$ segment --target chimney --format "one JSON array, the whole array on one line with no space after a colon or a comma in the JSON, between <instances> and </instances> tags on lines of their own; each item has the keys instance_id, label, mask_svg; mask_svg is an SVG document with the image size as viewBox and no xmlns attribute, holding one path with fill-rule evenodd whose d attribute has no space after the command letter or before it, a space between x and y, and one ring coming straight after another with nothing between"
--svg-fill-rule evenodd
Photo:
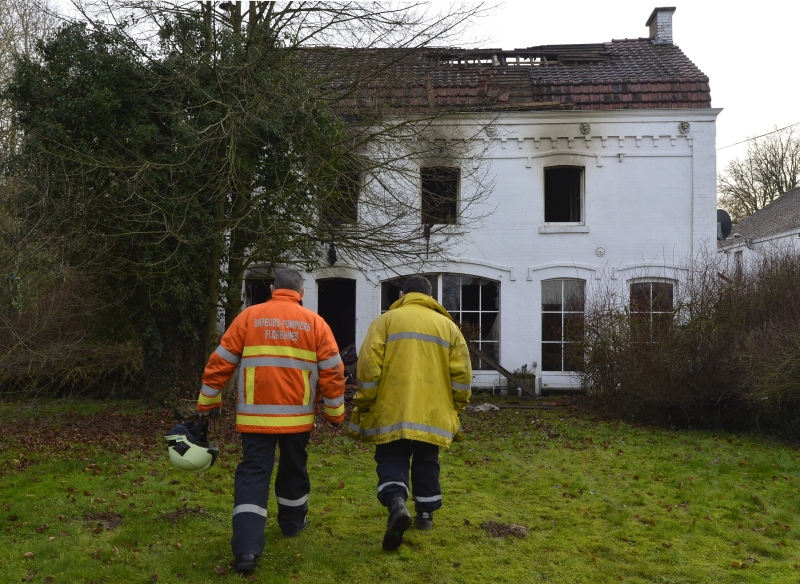
<instances>
[{"instance_id":1,"label":"chimney","mask_svg":"<svg viewBox=\"0 0 800 584\"><path fill-rule=\"evenodd\" d=\"M672 16L676 9L675 7L658 7L654 9L646 23L649 28L649 37L653 44L673 44L672 21Z\"/></svg>"}]
</instances>

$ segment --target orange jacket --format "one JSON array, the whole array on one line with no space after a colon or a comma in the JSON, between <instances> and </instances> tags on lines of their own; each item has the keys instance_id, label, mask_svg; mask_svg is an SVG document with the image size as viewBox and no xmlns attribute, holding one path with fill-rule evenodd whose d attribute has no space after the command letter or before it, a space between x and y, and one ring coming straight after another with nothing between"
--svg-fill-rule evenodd
<instances>
[{"instance_id":1,"label":"orange jacket","mask_svg":"<svg viewBox=\"0 0 800 584\"><path fill-rule=\"evenodd\" d=\"M198 410L207 411L221 407L221 392L238 365L237 431L245 433L295 433L311 431L320 390L324 402L323 412L326 419L335 424L344 420L344 368L331 329L320 316L299 305L300 295L292 290L278 288L268 302L248 307L237 317L222 337L219 347L210 357L203 374L201 391L198 401Z\"/></svg>"}]
</instances>

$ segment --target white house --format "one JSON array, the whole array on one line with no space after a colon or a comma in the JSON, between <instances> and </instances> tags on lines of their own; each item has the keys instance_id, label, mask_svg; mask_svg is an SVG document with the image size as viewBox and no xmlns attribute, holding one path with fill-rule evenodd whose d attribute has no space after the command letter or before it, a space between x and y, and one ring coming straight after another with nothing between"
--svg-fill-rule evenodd
<instances>
[{"instance_id":1,"label":"white house","mask_svg":"<svg viewBox=\"0 0 800 584\"><path fill-rule=\"evenodd\" d=\"M748 262L762 254L792 250L800 253L800 186L782 195L764 207L735 225L726 239L718 240L718 252L726 255L728 265L731 271L741 271Z\"/></svg>"},{"instance_id":2,"label":"white house","mask_svg":"<svg viewBox=\"0 0 800 584\"><path fill-rule=\"evenodd\" d=\"M460 323L473 323L477 345L511 371L526 365L536 371L538 389L572 388L575 382L569 373L581 365L570 352L570 324L581 326L584 292L603 276L623 281L641 310L656 312L672 301L674 265L716 240L716 186L715 121L720 109L712 109L708 79L672 42L672 8L656 8L648 20L649 37L586 45L543 46L514 51L453 49L435 65L441 74L428 75L427 99L465 102L482 95L496 95L494 133L475 136L475 153L487 161L495 185L485 205L493 211L477 229L468 233L457 257L422 269L433 279L436 297ZM305 305L319 312L331 325L342 348L354 342L358 349L370 324L398 295L397 273L372 266L350 266L340 262L307 274ZM495 385L500 375L477 361L474 385ZM427 176L425 167L420 169L420 193Z\"/></svg>"}]
</instances>

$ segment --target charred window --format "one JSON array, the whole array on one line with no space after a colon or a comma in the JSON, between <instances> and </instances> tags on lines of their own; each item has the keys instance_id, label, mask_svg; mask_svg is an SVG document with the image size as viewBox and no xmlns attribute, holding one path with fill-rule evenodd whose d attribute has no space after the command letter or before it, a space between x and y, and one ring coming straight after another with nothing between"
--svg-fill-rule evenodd
<instances>
[{"instance_id":1,"label":"charred window","mask_svg":"<svg viewBox=\"0 0 800 584\"><path fill-rule=\"evenodd\" d=\"M577 167L554 167L545 169L545 181L544 196L545 210L544 215L546 223L579 223L583 221L582 196L583 168Z\"/></svg>"},{"instance_id":2,"label":"charred window","mask_svg":"<svg viewBox=\"0 0 800 584\"><path fill-rule=\"evenodd\" d=\"M459 326L466 341L472 344L496 361L500 361L499 348L499 282L476 277L445 274L442 277L442 305L447 309L455 323ZM489 370L491 366L471 354L473 370Z\"/></svg>"},{"instance_id":3,"label":"charred window","mask_svg":"<svg viewBox=\"0 0 800 584\"><path fill-rule=\"evenodd\" d=\"M245 280L245 303L247 307L257 304L263 303L271 299L271 291L269 286L273 284L274 279L249 278Z\"/></svg>"},{"instance_id":4,"label":"charred window","mask_svg":"<svg viewBox=\"0 0 800 584\"><path fill-rule=\"evenodd\" d=\"M559 279L542 281L542 371L579 371L583 369L583 357L581 346L584 336L584 319L585 281L577 279Z\"/></svg>"},{"instance_id":5,"label":"charred window","mask_svg":"<svg viewBox=\"0 0 800 584\"><path fill-rule=\"evenodd\" d=\"M401 277L383 281L381 285L381 313L388 311L392 304L400 298L400 294L402 287L405 278ZM429 280L432 286L432 298L438 299L438 274L435 273L420 274Z\"/></svg>"},{"instance_id":6,"label":"charred window","mask_svg":"<svg viewBox=\"0 0 800 584\"><path fill-rule=\"evenodd\" d=\"M460 174L460 168L444 167L422 167L421 172L421 182L422 198L421 205L422 223L426 225L441 224L455 224L458 214L458 201Z\"/></svg>"},{"instance_id":7,"label":"charred window","mask_svg":"<svg viewBox=\"0 0 800 584\"><path fill-rule=\"evenodd\" d=\"M328 225L337 226L348 224L356 224L358 217L358 200L361 189L363 177L361 172L351 170L343 172L339 175L336 189L324 203L320 213L321 220Z\"/></svg>"}]
</instances>

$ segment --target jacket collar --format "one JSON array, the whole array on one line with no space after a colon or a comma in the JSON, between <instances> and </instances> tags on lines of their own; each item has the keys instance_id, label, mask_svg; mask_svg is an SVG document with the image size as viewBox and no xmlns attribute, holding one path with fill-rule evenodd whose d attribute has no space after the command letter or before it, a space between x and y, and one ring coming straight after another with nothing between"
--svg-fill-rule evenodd
<instances>
[{"instance_id":1,"label":"jacket collar","mask_svg":"<svg viewBox=\"0 0 800 584\"><path fill-rule=\"evenodd\" d=\"M287 289L277 289L273 292L271 300L275 300L292 301L299 303L301 299L301 297L299 293L293 290Z\"/></svg>"},{"instance_id":2,"label":"jacket collar","mask_svg":"<svg viewBox=\"0 0 800 584\"><path fill-rule=\"evenodd\" d=\"M390 306L390 311L407 305L414 304L420 305L440 313L452 320L452 318L445 308L430 296L422 293L414 292L410 292L402 297Z\"/></svg>"}]
</instances>

